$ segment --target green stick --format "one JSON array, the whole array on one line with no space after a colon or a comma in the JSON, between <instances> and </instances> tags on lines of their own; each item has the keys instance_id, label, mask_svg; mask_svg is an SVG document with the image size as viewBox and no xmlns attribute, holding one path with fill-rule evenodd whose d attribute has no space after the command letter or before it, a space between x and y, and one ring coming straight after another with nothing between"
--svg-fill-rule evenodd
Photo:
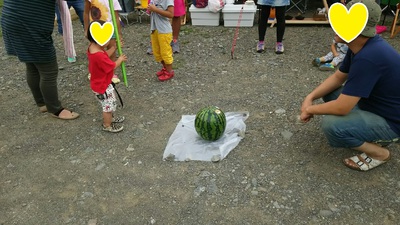
<instances>
[{"instance_id":1,"label":"green stick","mask_svg":"<svg viewBox=\"0 0 400 225\"><path fill-rule=\"evenodd\" d=\"M118 53L120 55L122 55L122 52L120 40L118 29L117 22L119 22L115 16L113 1L114 0L109 0L109 4L110 10L112 17L113 24L115 33L116 34L116 38ZM126 86L126 87L128 86L126 72L125 66L125 62L122 62L121 65L121 70L123 74L124 83Z\"/></svg>"}]
</instances>

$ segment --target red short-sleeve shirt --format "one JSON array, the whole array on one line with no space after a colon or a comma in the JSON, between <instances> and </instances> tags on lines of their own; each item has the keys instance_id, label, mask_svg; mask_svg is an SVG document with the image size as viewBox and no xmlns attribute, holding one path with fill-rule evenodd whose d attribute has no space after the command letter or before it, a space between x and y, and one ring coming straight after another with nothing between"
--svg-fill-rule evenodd
<instances>
[{"instance_id":1,"label":"red short-sleeve shirt","mask_svg":"<svg viewBox=\"0 0 400 225\"><path fill-rule=\"evenodd\" d=\"M90 53L89 50L87 52L89 64L89 71L91 75L90 80L90 84L91 88L94 92L101 93L101 94L105 92L107 87L111 82L114 73L115 63L109 57L105 51L100 52Z\"/></svg>"}]
</instances>

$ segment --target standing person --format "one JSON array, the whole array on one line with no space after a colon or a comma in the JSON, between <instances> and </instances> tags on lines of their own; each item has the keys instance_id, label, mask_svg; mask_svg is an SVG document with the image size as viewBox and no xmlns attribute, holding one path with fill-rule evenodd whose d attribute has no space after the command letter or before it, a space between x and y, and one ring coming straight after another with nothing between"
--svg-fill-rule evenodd
<instances>
[{"instance_id":1,"label":"standing person","mask_svg":"<svg viewBox=\"0 0 400 225\"><path fill-rule=\"evenodd\" d=\"M67 8L68 10L72 7L75 11L81 22L82 26L84 25L84 0L62 0L65 1L67 4ZM56 12L58 29L58 33L61 35L63 35L63 23L61 19L60 10L58 7L58 5L56 5Z\"/></svg>"},{"instance_id":2,"label":"standing person","mask_svg":"<svg viewBox=\"0 0 400 225\"><path fill-rule=\"evenodd\" d=\"M381 7L372 0L353 0L346 5L347 9L358 2L364 4L368 10L368 20L366 26L359 36L347 44L349 49L339 69L309 94L302 103L300 119L304 122L308 122L314 115L325 115L322 120L322 129L331 146L336 147L351 148L363 153L343 160L346 166L352 169L363 171L367 171L384 163L390 159L390 152L385 146L400 139L400 93L399 89L400 79L400 72L399 68L400 54L382 38L375 34L375 26L380 21ZM325 103L313 104L313 101L322 97ZM334 36L337 42L345 43L340 37Z\"/></svg>"},{"instance_id":3,"label":"standing person","mask_svg":"<svg viewBox=\"0 0 400 225\"><path fill-rule=\"evenodd\" d=\"M267 23L269 16L271 8L275 8L275 14L277 22L277 41L275 47L275 54L282 54L284 51L284 46L282 42L285 30L285 16L286 6L290 4L290 0L258 0L257 4L261 7L261 16L259 17L258 28L259 40L257 44L256 50L260 53L265 50L265 45L264 41L267 28Z\"/></svg>"},{"instance_id":4,"label":"standing person","mask_svg":"<svg viewBox=\"0 0 400 225\"><path fill-rule=\"evenodd\" d=\"M58 75L58 67L55 48L53 44L52 35L54 26L55 4L55 0L51 0L44 1L38 0L34 1L30 0L4 0L1 23L2 27L2 32L6 50L8 54L15 55L26 65L26 72L27 82L35 101L41 112L49 112L53 116L60 119L68 120L77 118L79 114L63 108L58 97L57 79Z\"/></svg>"},{"instance_id":5,"label":"standing person","mask_svg":"<svg viewBox=\"0 0 400 225\"><path fill-rule=\"evenodd\" d=\"M181 19L186 13L186 9L185 0L174 0L174 16L172 19L172 32L173 38L171 44L173 53L178 53L180 52L180 48L178 40L181 27L182 20ZM153 54L151 43L146 53L150 55Z\"/></svg>"},{"instance_id":6,"label":"standing person","mask_svg":"<svg viewBox=\"0 0 400 225\"><path fill-rule=\"evenodd\" d=\"M56 3L58 9L60 10L59 15L57 18L60 18L64 26L62 27L63 31L63 42L64 46L65 54L67 57L68 62L72 63L76 62L76 54L74 46L73 37L73 33L72 22L70 12L67 4L66 1L62 0L57 0Z\"/></svg>"},{"instance_id":7,"label":"standing person","mask_svg":"<svg viewBox=\"0 0 400 225\"><path fill-rule=\"evenodd\" d=\"M85 35L87 35L87 31L89 26L89 23L93 21L99 21L99 20L107 22L112 22L112 16L110 12L109 0L85 0L84 15L84 27ZM110 41L110 42L107 48L117 48L116 36L115 32L118 32L121 44L123 42L121 26L119 22L117 22L117 28L114 28L114 34ZM113 0L114 13L116 18L119 18L119 14L118 11L122 10L118 0ZM114 70L114 74L112 80L116 84L120 82L120 80ZM114 51L110 58L112 61L116 61L116 52ZM90 73L89 76L90 78Z\"/></svg>"},{"instance_id":8,"label":"standing person","mask_svg":"<svg viewBox=\"0 0 400 225\"><path fill-rule=\"evenodd\" d=\"M103 130L109 132L117 133L123 130L123 126L119 124L125 120L124 116L116 117L115 113L117 105L116 94L112 80L114 69L121 65L121 63L127 60L126 55L121 55L115 62L111 60L109 56L113 54L116 50L115 46L105 49L110 42L107 43L103 46L99 45L94 39L89 29L88 29L87 37L90 42L87 52L89 63L89 72L91 73L90 84L92 90L101 104L103 113ZM104 24L104 21L97 21L101 24Z\"/></svg>"},{"instance_id":9,"label":"standing person","mask_svg":"<svg viewBox=\"0 0 400 225\"><path fill-rule=\"evenodd\" d=\"M173 56L172 49L170 44L172 40L172 28L168 18L172 18L174 15L174 4L173 0L155 0L153 3L148 5L148 10L152 13L150 14L151 22L150 20L151 40L154 57L156 61L161 63L163 67L160 71L156 73L160 81L165 81L171 79L174 75L174 71L172 70Z\"/></svg>"},{"instance_id":10,"label":"standing person","mask_svg":"<svg viewBox=\"0 0 400 225\"><path fill-rule=\"evenodd\" d=\"M331 51L327 54L326 55L321 57L315 58L312 62L313 65L319 67L320 70L325 71L331 71L335 70L338 65L343 61L347 52L348 48L347 44L343 43L339 43L334 40L333 41L331 45Z\"/></svg>"},{"instance_id":11,"label":"standing person","mask_svg":"<svg viewBox=\"0 0 400 225\"><path fill-rule=\"evenodd\" d=\"M181 17L185 15L186 13L186 9L185 0L174 0L174 16L172 19L172 27L173 39L171 43L173 53L179 53L180 51L179 43L178 40L182 22Z\"/></svg>"}]
</instances>

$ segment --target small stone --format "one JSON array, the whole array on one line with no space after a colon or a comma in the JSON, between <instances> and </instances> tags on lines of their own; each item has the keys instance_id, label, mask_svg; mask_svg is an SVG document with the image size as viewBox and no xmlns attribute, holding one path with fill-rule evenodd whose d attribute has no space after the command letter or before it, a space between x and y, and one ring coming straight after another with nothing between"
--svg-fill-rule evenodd
<instances>
[{"instance_id":1,"label":"small stone","mask_svg":"<svg viewBox=\"0 0 400 225\"><path fill-rule=\"evenodd\" d=\"M165 160L168 161L174 161L175 159L175 155L171 153L166 157L165 156Z\"/></svg>"},{"instance_id":2,"label":"small stone","mask_svg":"<svg viewBox=\"0 0 400 225\"><path fill-rule=\"evenodd\" d=\"M133 144L129 144L127 149L125 150L130 151L134 151L135 150L133 146Z\"/></svg>"},{"instance_id":3,"label":"small stone","mask_svg":"<svg viewBox=\"0 0 400 225\"><path fill-rule=\"evenodd\" d=\"M215 163L220 161L221 160L221 156L219 155L214 155L213 157L212 155L211 161Z\"/></svg>"},{"instance_id":4,"label":"small stone","mask_svg":"<svg viewBox=\"0 0 400 225\"><path fill-rule=\"evenodd\" d=\"M330 210L320 210L319 215L325 217L327 217L333 215L333 212Z\"/></svg>"},{"instance_id":5,"label":"small stone","mask_svg":"<svg viewBox=\"0 0 400 225\"><path fill-rule=\"evenodd\" d=\"M281 134L285 140L289 140L293 135L294 134L289 131L285 130L286 131L282 131Z\"/></svg>"},{"instance_id":6,"label":"small stone","mask_svg":"<svg viewBox=\"0 0 400 225\"><path fill-rule=\"evenodd\" d=\"M279 109L275 110L275 113L278 114L282 114L286 112L286 110L282 109Z\"/></svg>"},{"instance_id":7,"label":"small stone","mask_svg":"<svg viewBox=\"0 0 400 225\"><path fill-rule=\"evenodd\" d=\"M88 221L88 225L96 225L97 223L97 219L91 219Z\"/></svg>"},{"instance_id":8,"label":"small stone","mask_svg":"<svg viewBox=\"0 0 400 225\"><path fill-rule=\"evenodd\" d=\"M98 171L104 168L106 164L104 163L100 163L95 169L95 171Z\"/></svg>"}]
</instances>

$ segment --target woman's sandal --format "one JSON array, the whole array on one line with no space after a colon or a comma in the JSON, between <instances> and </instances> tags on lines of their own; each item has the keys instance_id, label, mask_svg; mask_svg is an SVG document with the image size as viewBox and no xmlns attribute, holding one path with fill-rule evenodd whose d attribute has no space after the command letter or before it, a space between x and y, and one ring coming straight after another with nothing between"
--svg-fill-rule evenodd
<instances>
[{"instance_id":1,"label":"woman's sandal","mask_svg":"<svg viewBox=\"0 0 400 225\"><path fill-rule=\"evenodd\" d=\"M390 153L389 151L389 156L384 160L380 160L374 159L368 156L364 153L348 158L343 160L344 165L351 169L361 171L367 171L372 169L389 161L391 157Z\"/></svg>"},{"instance_id":2,"label":"woman's sandal","mask_svg":"<svg viewBox=\"0 0 400 225\"><path fill-rule=\"evenodd\" d=\"M75 119L79 117L79 114L68 110L63 108L62 109L57 112L58 113L51 114L53 117L64 120L71 120ZM62 116L62 111L69 112L67 115L63 114Z\"/></svg>"},{"instance_id":3,"label":"woman's sandal","mask_svg":"<svg viewBox=\"0 0 400 225\"><path fill-rule=\"evenodd\" d=\"M40 106L39 109L40 112L43 113L47 112L47 107L45 106Z\"/></svg>"}]
</instances>

